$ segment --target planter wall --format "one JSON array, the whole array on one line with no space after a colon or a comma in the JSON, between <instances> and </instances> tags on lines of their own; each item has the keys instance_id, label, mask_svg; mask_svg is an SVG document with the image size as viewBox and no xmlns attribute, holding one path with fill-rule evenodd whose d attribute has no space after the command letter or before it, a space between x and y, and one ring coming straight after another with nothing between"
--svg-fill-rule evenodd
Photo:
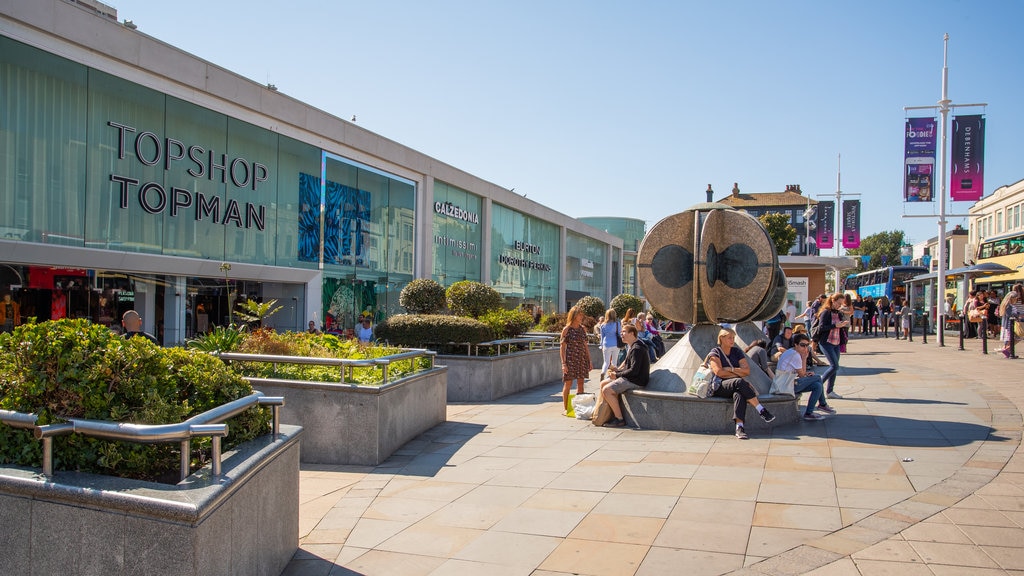
<instances>
[{"instance_id":1,"label":"planter wall","mask_svg":"<svg viewBox=\"0 0 1024 576\"><path fill-rule=\"evenodd\" d=\"M161 576L280 575L298 547L299 461L301 427L282 426L278 439L268 435L243 444L224 454L221 478L211 478L208 466L175 486L89 474L59 471L49 480L36 470L0 466L0 574L101 574Z\"/></svg>"},{"instance_id":2,"label":"planter wall","mask_svg":"<svg viewBox=\"0 0 1024 576\"><path fill-rule=\"evenodd\" d=\"M561 364L559 347L493 356L437 356L435 361L448 367L448 381L447 402L488 402L541 385L561 381ZM601 369L601 349L595 345L589 345L589 350L594 369Z\"/></svg>"},{"instance_id":3,"label":"planter wall","mask_svg":"<svg viewBox=\"0 0 1024 576\"><path fill-rule=\"evenodd\" d=\"M416 374L379 387L269 379L248 378L253 386L269 396L284 396L286 402L280 413L281 423L301 425L306 431L303 441L301 459L305 463L378 465L403 445L421 433L446 420L446 391L448 384L448 369L436 366L433 370Z\"/></svg>"}]
</instances>

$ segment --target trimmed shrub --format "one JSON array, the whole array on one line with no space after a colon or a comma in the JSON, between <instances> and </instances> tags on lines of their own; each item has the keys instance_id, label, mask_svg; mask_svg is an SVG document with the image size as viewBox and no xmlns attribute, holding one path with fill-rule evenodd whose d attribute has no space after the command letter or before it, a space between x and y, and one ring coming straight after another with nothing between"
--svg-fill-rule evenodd
<instances>
[{"instance_id":1,"label":"trimmed shrub","mask_svg":"<svg viewBox=\"0 0 1024 576\"><path fill-rule=\"evenodd\" d=\"M500 293L491 287L475 281L464 280L455 283L448 287L446 294L446 299L449 310L456 315L477 318L489 312L503 309L503 299Z\"/></svg>"},{"instance_id":2,"label":"trimmed shrub","mask_svg":"<svg viewBox=\"0 0 1024 576\"><path fill-rule=\"evenodd\" d=\"M249 384L219 360L203 353L179 348L162 348L143 338L123 339L104 326L84 320L64 320L22 325L9 334L0 335L0 408L37 414L39 424L52 424L75 418L151 424L173 424L253 392ZM178 443L149 445L101 440L74 434L54 441L54 468L60 470L76 470L143 479L173 478L177 482L179 460ZM42 446L29 432L0 425L0 462L39 467L42 461ZM255 407L228 421L230 433L224 440L225 450L268 431L269 410ZM209 438L196 439L192 442L191 465L193 470L209 459Z\"/></svg>"},{"instance_id":3,"label":"trimmed shrub","mask_svg":"<svg viewBox=\"0 0 1024 576\"><path fill-rule=\"evenodd\" d=\"M376 326L375 330L377 338L395 345L417 348L437 348L450 342L461 343L478 343L494 339L494 332L489 326L475 319L457 316L439 315L402 314L392 316Z\"/></svg>"},{"instance_id":4,"label":"trimmed shrub","mask_svg":"<svg viewBox=\"0 0 1024 576\"><path fill-rule=\"evenodd\" d=\"M495 339L503 339L516 337L526 332L532 328L534 323L532 315L523 310L517 309L515 310L498 310L486 313L479 318L480 321L490 327L494 334Z\"/></svg>"},{"instance_id":5,"label":"trimmed shrub","mask_svg":"<svg viewBox=\"0 0 1024 576\"><path fill-rule=\"evenodd\" d=\"M607 309L601 299L594 296L585 296L576 303L577 308L591 318L599 319L603 317Z\"/></svg>"},{"instance_id":6,"label":"trimmed shrub","mask_svg":"<svg viewBox=\"0 0 1024 576\"><path fill-rule=\"evenodd\" d=\"M421 278L413 280L402 289L400 293L399 304L411 313L418 314L435 314L443 310L445 303L445 289L433 279Z\"/></svg>"},{"instance_id":7,"label":"trimmed shrub","mask_svg":"<svg viewBox=\"0 0 1024 576\"><path fill-rule=\"evenodd\" d=\"M643 312L643 301L639 298L631 294L622 293L613 298L611 302L610 307L614 309L619 319L624 317L628 309L632 308L636 314Z\"/></svg>"}]
</instances>

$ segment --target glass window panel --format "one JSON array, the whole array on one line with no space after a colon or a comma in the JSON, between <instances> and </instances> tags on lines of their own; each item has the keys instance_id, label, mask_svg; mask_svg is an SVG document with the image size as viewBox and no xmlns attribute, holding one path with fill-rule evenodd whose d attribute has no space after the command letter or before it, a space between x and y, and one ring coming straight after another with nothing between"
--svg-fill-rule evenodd
<instances>
[{"instance_id":1,"label":"glass window panel","mask_svg":"<svg viewBox=\"0 0 1024 576\"><path fill-rule=\"evenodd\" d=\"M282 266L316 269L319 265L320 245L320 184L321 152L318 148L281 135L279 139L277 182L278 198L276 206L277 244L276 265Z\"/></svg>"},{"instance_id":2,"label":"glass window panel","mask_svg":"<svg viewBox=\"0 0 1024 576\"><path fill-rule=\"evenodd\" d=\"M88 155L89 176L86 203L90 226L86 231L86 245L117 250L153 253L161 252L163 241L164 212L161 205L167 201L164 187L162 156L165 112L165 97L160 93L95 70L89 70L89 119L90 143Z\"/></svg>"},{"instance_id":3,"label":"glass window panel","mask_svg":"<svg viewBox=\"0 0 1024 576\"><path fill-rule=\"evenodd\" d=\"M86 213L83 193L86 181L87 97L87 68L4 37L0 37L0 237L4 238L81 246L84 242Z\"/></svg>"},{"instance_id":4,"label":"glass window panel","mask_svg":"<svg viewBox=\"0 0 1024 576\"><path fill-rule=\"evenodd\" d=\"M184 156L179 160L169 160L163 175L163 181L171 207L164 212L166 224L164 253L170 255L182 255L223 260L227 258L225 247L225 227L222 223L225 208L224 185L217 179L210 179L209 153L223 153L226 147L227 117L221 114L168 96L166 110L167 125L173 127L165 147L171 152L167 157ZM216 206L216 212L208 211L211 206ZM239 260L232 255L231 260Z\"/></svg>"},{"instance_id":5,"label":"glass window panel","mask_svg":"<svg viewBox=\"0 0 1024 576\"><path fill-rule=\"evenodd\" d=\"M481 281L480 253L482 242L482 227L481 218L482 202L481 198L466 191L436 180L434 187L432 250L433 254L433 278L443 284L449 284L461 280Z\"/></svg>"},{"instance_id":6,"label":"glass window panel","mask_svg":"<svg viewBox=\"0 0 1024 576\"><path fill-rule=\"evenodd\" d=\"M560 267L560 227L495 203L492 207L492 276L491 281L496 290L503 294L509 307L526 304L539 304L546 314L558 308L557 295Z\"/></svg>"},{"instance_id":7,"label":"glass window panel","mask_svg":"<svg viewBox=\"0 0 1024 576\"><path fill-rule=\"evenodd\" d=\"M226 188L226 202L222 219L227 251L235 260L259 264L273 264L276 241L275 234L277 214L273 209L277 198L277 179L272 176L278 172L277 154L278 134L235 119L228 119L228 142L226 150L214 150L217 165L224 165L223 171L217 170L217 177L223 176Z\"/></svg>"}]
</instances>

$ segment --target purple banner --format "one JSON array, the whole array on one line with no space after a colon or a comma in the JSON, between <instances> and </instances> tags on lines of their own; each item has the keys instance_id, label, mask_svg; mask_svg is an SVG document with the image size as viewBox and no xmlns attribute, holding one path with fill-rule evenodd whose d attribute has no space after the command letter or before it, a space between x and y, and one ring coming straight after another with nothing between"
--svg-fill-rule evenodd
<instances>
[{"instance_id":1,"label":"purple banner","mask_svg":"<svg viewBox=\"0 0 1024 576\"><path fill-rule=\"evenodd\" d=\"M934 168L936 160L937 124L933 116L932 118L909 118L906 123L905 130L905 169L904 202L926 202L934 200Z\"/></svg>"},{"instance_id":2,"label":"purple banner","mask_svg":"<svg viewBox=\"0 0 1024 576\"><path fill-rule=\"evenodd\" d=\"M860 200L844 200L842 208L842 247L848 249L857 249L860 245Z\"/></svg>"},{"instance_id":3,"label":"purple banner","mask_svg":"<svg viewBox=\"0 0 1024 576\"><path fill-rule=\"evenodd\" d=\"M816 244L819 249L826 249L834 247L834 217L835 203L832 201L820 201L817 206L816 237Z\"/></svg>"},{"instance_id":4,"label":"purple banner","mask_svg":"<svg viewBox=\"0 0 1024 576\"><path fill-rule=\"evenodd\" d=\"M981 199L983 195L983 174L985 118L980 115L954 116L953 123L953 139L951 155L951 200L956 201L976 201Z\"/></svg>"}]
</instances>

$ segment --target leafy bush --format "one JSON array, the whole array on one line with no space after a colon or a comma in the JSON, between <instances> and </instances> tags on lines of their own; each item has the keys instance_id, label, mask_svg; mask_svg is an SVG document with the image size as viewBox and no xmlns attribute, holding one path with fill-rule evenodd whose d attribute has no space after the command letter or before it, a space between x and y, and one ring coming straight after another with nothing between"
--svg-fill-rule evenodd
<instances>
[{"instance_id":1,"label":"leafy bush","mask_svg":"<svg viewBox=\"0 0 1024 576\"><path fill-rule=\"evenodd\" d=\"M560 333L566 325L568 313L557 313L549 316L542 317L539 329L544 332ZM588 335L593 333L594 326L597 324L597 319L589 316L584 316L580 325L587 331Z\"/></svg>"},{"instance_id":2,"label":"leafy bush","mask_svg":"<svg viewBox=\"0 0 1024 576\"><path fill-rule=\"evenodd\" d=\"M262 329L248 334L237 350L242 353L327 358L360 359L378 358L404 352L401 348L364 344L352 339L343 339L330 334L288 333L280 334L270 329ZM299 364L259 362L234 362L233 367L245 376L264 378L277 378L321 382L340 382L379 386L382 382L380 367L357 367L352 369L350 378L346 378L349 372L341 367ZM400 378L429 366L429 359L421 358L415 362L401 361L390 364L388 368L388 382Z\"/></svg>"},{"instance_id":3,"label":"leafy bush","mask_svg":"<svg viewBox=\"0 0 1024 576\"><path fill-rule=\"evenodd\" d=\"M606 308L603 301L598 297L588 295L580 299L576 304L579 310L589 317L597 319L603 318L606 311Z\"/></svg>"},{"instance_id":4,"label":"leafy bush","mask_svg":"<svg viewBox=\"0 0 1024 576\"><path fill-rule=\"evenodd\" d=\"M501 294L491 287L475 281L464 280L455 283L447 288L446 297L448 308L455 315L477 318L489 312L503 309L503 299Z\"/></svg>"},{"instance_id":5,"label":"leafy bush","mask_svg":"<svg viewBox=\"0 0 1024 576\"><path fill-rule=\"evenodd\" d=\"M252 392L248 383L217 359L196 351L160 347L143 338L122 339L104 326L83 320L61 320L19 326L13 333L0 335L0 408L37 414L39 424L49 424L77 418L148 424L176 423ZM71 435L54 440L54 468L60 470L77 470L144 479L177 478L180 459L178 443L149 445L101 440L80 435ZM42 460L41 442L34 440L29 432L0 425L0 462L39 467ZM254 408L228 421L230 433L224 442L225 450L268 431L269 411ZM191 463L193 470L209 458L209 438L192 441Z\"/></svg>"},{"instance_id":6,"label":"leafy bush","mask_svg":"<svg viewBox=\"0 0 1024 576\"><path fill-rule=\"evenodd\" d=\"M410 312L416 314L435 314L441 311L445 305L445 292L443 287L432 279L421 278L412 280L409 284L404 287L400 293L399 303Z\"/></svg>"},{"instance_id":7,"label":"leafy bush","mask_svg":"<svg viewBox=\"0 0 1024 576\"><path fill-rule=\"evenodd\" d=\"M474 319L459 316L403 314L392 316L375 327L377 337L391 344L416 348L430 347L435 349L450 342L465 343L478 343L494 339L494 332L488 325Z\"/></svg>"},{"instance_id":8,"label":"leafy bush","mask_svg":"<svg viewBox=\"0 0 1024 576\"><path fill-rule=\"evenodd\" d=\"M480 321L490 327L494 334L495 339L514 338L528 331L534 324L533 317L524 310L517 309L515 310L498 310L486 313L479 318Z\"/></svg>"},{"instance_id":9,"label":"leafy bush","mask_svg":"<svg viewBox=\"0 0 1024 576\"><path fill-rule=\"evenodd\" d=\"M611 302L610 307L614 309L619 319L624 317L628 309L632 308L636 314L643 311L643 301L634 295L623 293L613 298Z\"/></svg>"},{"instance_id":10,"label":"leafy bush","mask_svg":"<svg viewBox=\"0 0 1024 576\"><path fill-rule=\"evenodd\" d=\"M246 326L236 327L226 327L214 326L210 332L200 335L193 339L186 342L187 347L194 350L210 353L219 352L229 352L236 351L243 340L243 333Z\"/></svg>"}]
</instances>

